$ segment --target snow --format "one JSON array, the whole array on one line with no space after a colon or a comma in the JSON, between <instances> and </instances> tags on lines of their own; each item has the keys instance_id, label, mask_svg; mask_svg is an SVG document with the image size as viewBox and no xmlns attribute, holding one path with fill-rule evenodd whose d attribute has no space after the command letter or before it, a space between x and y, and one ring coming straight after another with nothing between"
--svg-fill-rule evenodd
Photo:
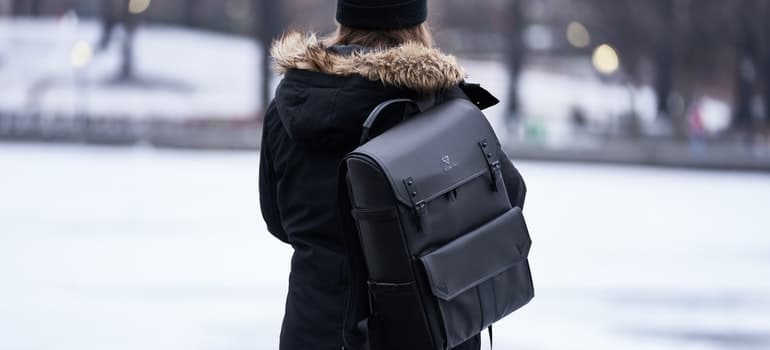
<instances>
[{"instance_id":1,"label":"snow","mask_svg":"<svg viewBox=\"0 0 770 350\"><path fill-rule=\"evenodd\" d=\"M258 45L248 38L163 25L141 25L136 33L134 51L136 75L140 83L129 84L113 82L119 68L123 30L118 27L110 44L105 51L99 52L96 47L100 37L101 29L99 23L92 19L79 19L72 13L59 19L41 18L0 18L0 86L0 110L15 111L36 110L43 114L69 116L83 112L102 117L160 118L240 118L254 116L260 107L257 71L261 60ZM75 68L71 63L71 51L80 40L89 43L94 53L93 60L83 68Z\"/></svg>"},{"instance_id":2,"label":"snow","mask_svg":"<svg viewBox=\"0 0 770 350\"><path fill-rule=\"evenodd\" d=\"M95 349L277 349L291 250L267 233L259 213L257 186L258 152L194 152L137 148L99 148L80 146L0 144L0 324L0 349ZM529 192L525 212L534 243L530 260L537 290L534 302L495 325L495 349L653 349L657 350L770 349L770 215L770 176L759 174L516 162L527 181Z\"/></svg>"}]
</instances>

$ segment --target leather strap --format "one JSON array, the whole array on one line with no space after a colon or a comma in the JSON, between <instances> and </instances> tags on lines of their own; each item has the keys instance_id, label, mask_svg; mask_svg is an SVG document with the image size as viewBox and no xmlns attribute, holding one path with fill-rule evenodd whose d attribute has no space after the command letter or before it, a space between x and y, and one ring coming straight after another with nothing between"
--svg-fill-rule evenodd
<instances>
[{"instance_id":1,"label":"leather strap","mask_svg":"<svg viewBox=\"0 0 770 350\"><path fill-rule=\"evenodd\" d=\"M376 121L380 114L387 108L392 105L400 103L407 103L412 105L420 109L419 105L414 101L410 99L403 98L401 99L393 99L385 101L376 106L371 112L368 116L363 124L362 129L362 133L360 141L360 144L363 144L369 141L369 133L371 128Z\"/></svg>"},{"instance_id":2,"label":"leather strap","mask_svg":"<svg viewBox=\"0 0 770 350\"><path fill-rule=\"evenodd\" d=\"M406 103L412 105L421 113L425 111L434 105L436 100L435 94L428 94L430 95L425 95L415 100L406 98L392 99L384 101L375 107L366 118L362 126L362 133L360 141L360 145L369 141L369 136L370 130L382 112L387 108L395 104ZM405 114L403 118L407 118Z\"/></svg>"}]
</instances>

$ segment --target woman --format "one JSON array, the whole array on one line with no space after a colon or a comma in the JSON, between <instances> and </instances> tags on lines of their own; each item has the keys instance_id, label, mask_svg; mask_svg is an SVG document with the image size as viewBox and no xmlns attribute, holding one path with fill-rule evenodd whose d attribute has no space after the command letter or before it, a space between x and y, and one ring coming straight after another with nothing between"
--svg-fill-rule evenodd
<instances>
[{"instance_id":1,"label":"woman","mask_svg":"<svg viewBox=\"0 0 770 350\"><path fill-rule=\"evenodd\" d=\"M279 72L284 76L265 114L260 165L260 203L263 216L271 233L294 248L285 313L280 339L280 350L339 349L343 346L343 321L348 287L345 249L339 226L337 203L337 170L343 156L354 149L359 141L363 120L374 107L384 100L407 97L414 98L422 94L435 93L439 102L443 99L464 96L458 86L466 75L454 59L433 48L430 34L424 23L427 16L426 0L339 0L337 14L338 30L330 39L320 40L312 35L289 33L273 44L272 53ZM511 164L505 164L505 180L519 204L523 204L524 186ZM478 349L480 341L478 336L459 348Z\"/></svg>"}]
</instances>

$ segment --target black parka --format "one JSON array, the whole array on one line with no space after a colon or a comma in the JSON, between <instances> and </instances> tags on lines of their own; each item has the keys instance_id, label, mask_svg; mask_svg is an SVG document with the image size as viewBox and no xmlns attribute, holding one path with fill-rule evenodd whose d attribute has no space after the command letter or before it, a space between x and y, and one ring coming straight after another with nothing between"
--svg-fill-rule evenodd
<instances>
[{"instance_id":1,"label":"black parka","mask_svg":"<svg viewBox=\"0 0 770 350\"><path fill-rule=\"evenodd\" d=\"M387 99L408 97L413 98L424 92L436 92L439 100L464 96L457 86L464 76L452 58L433 49L402 47L369 53L354 53L351 47L326 47L311 37L292 34L279 41L273 48L273 56L284 76L265 114L262 141L259 182L261 211L269 231L276 237L294 247L286 306L280 340L280 350L339 350L342 346L342 326L348 289L348 270L338 214L337 193L338 168L343 156L357 146L364 119L376 105ZM503 175L514 205L522 206L526 188L518 173L509 162L504 162ZM478 349L480 340L476 337L461 349Z\"/></svg>"}]
</instances>

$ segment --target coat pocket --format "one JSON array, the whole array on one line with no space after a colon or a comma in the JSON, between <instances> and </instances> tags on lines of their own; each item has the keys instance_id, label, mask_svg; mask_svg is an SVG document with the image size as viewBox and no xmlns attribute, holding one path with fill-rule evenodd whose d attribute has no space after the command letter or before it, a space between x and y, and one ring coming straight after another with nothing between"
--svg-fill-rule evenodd
<instances>
[{"instance_id":1,"label":"coat pocket","mask_svg":"<svg viewBox=\"0 0 770 350\"><path fill-rule=\"evenodd\" d=\"M437 249L421 257L420 261L424 267L432 294L436 297L439 310L443 323L447 349L459 345L496 321L504 317L529 302L534 295L532 282L527 258L531 244L530 238L520 208L513 208L484 225Z\"/></svg>"}]
</instances>

